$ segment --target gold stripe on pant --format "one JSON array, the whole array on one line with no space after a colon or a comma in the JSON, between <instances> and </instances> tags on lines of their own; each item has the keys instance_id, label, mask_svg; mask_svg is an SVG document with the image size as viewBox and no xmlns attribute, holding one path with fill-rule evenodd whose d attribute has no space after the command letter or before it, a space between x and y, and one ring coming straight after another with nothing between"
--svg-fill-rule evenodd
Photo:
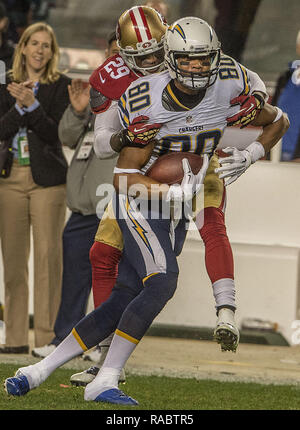
<instances>
[{"instance_id":1,"label":"gold stripe on pant","mask_svg":"<svg viewBox=\"0 0 300 430\"><path fill-rule=\"evenodd\" d=\"M30 251L31 231L33 236L34 286L33 300L34 304L34 326L35 346L39 347L49 343L54 337L54 325L60 302L62 277L62 234L65 222L66 210L66 189L65 185L42 187L34 183L30 166L20 166L14 161L10 177L0 179L0 232L3 261L5 291L4 310L4 319L6 327L6 346L20 346L29 344L28 338L29 322L28 313L29 298L28 275L28 264Z\"/></svg>"}]
</instances>

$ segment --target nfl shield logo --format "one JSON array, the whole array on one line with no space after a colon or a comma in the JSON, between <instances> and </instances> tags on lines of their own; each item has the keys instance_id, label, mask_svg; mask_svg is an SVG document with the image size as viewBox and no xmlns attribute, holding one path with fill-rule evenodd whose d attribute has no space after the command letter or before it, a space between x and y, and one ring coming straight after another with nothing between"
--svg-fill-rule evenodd
<instances>
[{"instance_id":1,"label":"nfl shield logo","mask_svg":"<svg viewBox=\"0 0 300 430\"><path fill-rule=\"evenodd\" d=\"M190 115L186 117L186 123L190 124L191 123L193 122L193 117Z\"/></svg>"}]
</instances>

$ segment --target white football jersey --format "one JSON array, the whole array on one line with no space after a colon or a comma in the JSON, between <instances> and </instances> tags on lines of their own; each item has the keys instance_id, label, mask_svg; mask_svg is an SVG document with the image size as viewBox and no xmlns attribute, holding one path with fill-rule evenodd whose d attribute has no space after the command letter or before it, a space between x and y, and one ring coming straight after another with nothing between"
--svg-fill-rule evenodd
<instances>
[{"instance_id":1,"label":"white football jersey","mask_svg":"<svg viewBox=\"0 0 300 430\"><path fill-rule=\"evenodd\" d=\"M257 79L257 75L249 71L229 56L222 56L219 72L215 83L207 89L204 97L195 107L189 108L183 105L176 97L170 85L171 78L168 71L142 77L132 83L121 97L119 103L119 116L124 129L137 117L141 115L149 117L148 124L161 122L162 126L156 138L159 143L155 146L152 157L143 169L144 173L158 156L174 151L192 152L200 155L204 153L212 155L220 140L227 124L226 118L239 111L240 106L230 106L230 100L242 94L247 94L254 91L258 86L260 91L265 87L261 80ZM255 87L251 86L251 78L255 75Z\"/></svg>"}]
</instances>

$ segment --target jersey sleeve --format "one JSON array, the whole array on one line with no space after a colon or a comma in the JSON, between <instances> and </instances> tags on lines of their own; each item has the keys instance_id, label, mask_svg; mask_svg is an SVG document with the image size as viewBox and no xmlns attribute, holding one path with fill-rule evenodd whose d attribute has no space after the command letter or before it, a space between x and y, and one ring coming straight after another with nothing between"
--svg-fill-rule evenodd
<instances>
[{"instance_id":1,"label":"jersey sleeve","mask_svg":"<svg viewBox=\"0 0 300 430\"><path fill-rule=\"evenodd\" d=\"M228 82L232 98L241 95L247 95L252 93L256 91L262 92L267 99L267 93L265 85L258 75L257 73L251 71L230 56L222 55L220 63L219 74L220 80L224 82Z\"/></svg>"},{"instance_id":2,"label":"jersey sleeve","mask_svg":"<svg viewBox=\"0 0 300 430\"><path fill-rule=\"evenodd\" d=\"M103 159L110 158L114 156L118 155L111 147L110 142L111 136L116 132L120 131L121 127L118 116L117 111L117 101L112 101L110 106L104 113L100 115L96 115L95 121L94 132L94 150L97 157Z\"/></svg>"},{"instance_id":3,"label":"jersey sleeve","mask_svg":"<svg viewBox=\"0 0 300 430\"><path fill-rule=\"evenodd\" d=\"M264 96L265 101L267 101L269 97L265 84L259 76L258 74L246 68L249 79L250 85L250 91L251 93L255 92L259 92L263 94Z\"/></svg>"},{"instance_id":4,"label":"jersey sleeve","mask_svg":"<svg viewBox=\"0 0 300 430\"><path fill-rule=\"evenodd\" d=\"M99 113L103 112L109 108L112 100L118 100L127 88L138 76L129 69L120 55L116 54L108 59L93 72L89 79L89 82L91 86L91 106L94 113Z\"/></svg>"}]
</instances>

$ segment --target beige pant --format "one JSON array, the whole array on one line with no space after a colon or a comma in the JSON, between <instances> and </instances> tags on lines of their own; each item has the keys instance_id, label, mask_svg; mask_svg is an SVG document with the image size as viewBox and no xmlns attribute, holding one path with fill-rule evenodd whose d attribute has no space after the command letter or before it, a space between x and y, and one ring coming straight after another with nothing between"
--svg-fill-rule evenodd
<instances>
[{"instance_id":1,"label":"beige pant","mask_svg":"<svg viewBox=\"0 0 300 430\"><path fill-rule=\"evenodd\" d=\"M64 227L66 210L66 198L65 185L44 188L35 184L32 178L30 166L20 166L14 161L10 177L5 179L0 179L0 235L3 259L5 291L4 314L4 319L6 327L6 346L17 346L28 345L28 332L29 328L28 307L29 298L28 279L28 264L30 248L30 233L32 228L33 241L34 277L34 324L35 346L38 347L49 343L54 336L53 329L60 301L62 277L62 232Z\"/></svg>"}]
</instances>

